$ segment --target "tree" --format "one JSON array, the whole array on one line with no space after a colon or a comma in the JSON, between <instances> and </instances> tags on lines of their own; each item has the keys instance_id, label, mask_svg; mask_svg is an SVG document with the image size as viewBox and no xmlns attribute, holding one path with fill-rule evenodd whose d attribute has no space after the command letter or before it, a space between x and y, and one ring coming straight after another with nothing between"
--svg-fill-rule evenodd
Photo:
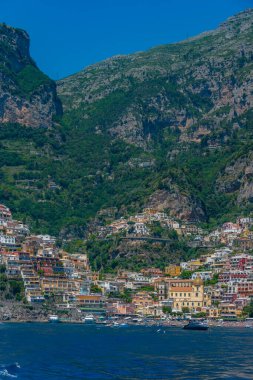
<instances>
[{"instance_id":1,"label":"tree","mask_svg":"<svg viewBox=\"0 0 253 380\"><path fill-rule=\"evenodd\" d=\"M163 306L162 310L164 314L171 314L172 312L172 308L169 306Z\"/></svg>"},{"instance_id":2,"label":"tree","mask_svg":"<svg viewBox=\"0 0 253 380\"><path fill-rule=\"evenodd\" d=\"M101 294L102 293L102 289L97 285L95 284L91 284L91 285L90 289L91 293L97 293Z\"/></svg>"},{"instance_id":3,"label":"tree","mask_svg":"<svg viewBox=\"0 0 253 380\"><path fill-rule=\"evenodd\" d=\"M38 272L37 272L40 277L44 276L44 270L40 269L39 268Z\"/></svg>"},{"instance_id":4,"label":"tree","mask_svg":"<svg viewBox=\"0 0 253 380\"><path fill-rule=\"evenodd\" d=\"M0 273L5 273L6 269L6 266L2 264L0 266Z\"/></svg>"},{"instance_id":5,"label":"tree","mask_svg":"<svg viewBox=\"0 0 253 380\"><path fill-rule=\"evenodd\" d=\"M194 314L194 317L197 318L206 318L206 315L208 315L204 312L201 312Z\"/></svg>"},{"instance_id":6,"label":"tree","mask_svg":"<svg viewBox=\"0 0 253 380\"><path fill-rule=\"evenodd\" d=\"M173 229L172 230L168 232L168 238L172 239L173 240L178 240L178 236L177 232Z\"/></svg>"},{"instance_id":7,"label":"tree","mask_svg":"<svg viewBox=\"0 0 253 380\"><path fill-rule=\"evenodd\" d=\"M192 272L188 270L184 270L184 272L183 270L180 276L182 279L190 279L192 275Z\"/></svg>"},{"instance_id":8,"label":"tree","mask_svg":"<svg viewBox=\"0 0 253 380\"><path fill-rule=\"evenodd\" d=\"M251 299L250 303L246 306L243 308L243 314L248 315L249 318L253 318L253 299Z\"/></svg>"},{"instance_id":9,"label":"tree","mask_svg":"<svg viewBox=\"0 0 253 380\"><path fill-rule=\"evenodd\" d=\"M212 279L208 280L205 281L205 284L206 286L210 285L214 285L218 283L219 279L219 274L215 273L217 274L214 274Z\"/></svg>"},{"instance_id":10,"label":"tree","mask_svg":"<svg viewBox=\"0 0 253 380\"><path fill-rule=\"evenodd\" d=\"M154 223L151 230L154 237L161 238L163 233L163 228L162 228L160 223L158 222L154 222Z\"/></svg>"},{"instance_id":11,"label":"tree","mask_svg":"<svg viewBox=\"0 0 253 380\"><path fill-rule=\"evenodd\" d=\"M120 293L120 297L123 301L127 303L131 303L132 301L132 291L130 289L126 289L126 287L123 292L124 293Z\"/></svg>"},{"instance_id":12,"label":"tree","mask_svg":"<svg viewBox=\"0 0 253 380\"><path fill-rule=\"evenodd\" d=\"M183 307L182 310L183 314L186 314L190 312L189 307Z\"/></svg>"}]
</instances>

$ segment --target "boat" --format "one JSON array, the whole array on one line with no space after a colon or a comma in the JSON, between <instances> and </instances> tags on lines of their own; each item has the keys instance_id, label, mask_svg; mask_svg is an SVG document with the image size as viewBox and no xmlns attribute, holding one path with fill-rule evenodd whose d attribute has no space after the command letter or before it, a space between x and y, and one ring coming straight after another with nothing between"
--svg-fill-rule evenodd
<instances>
[{"instance_id":1,"label":"boat","mask_svg":"<svg viewBox=\"0 0 253 380\"><path fill-rule=\"evenodd\" d=\"M48 321L51 323L59 323L60 321L58 316L56 315L49 315Z\"/></svg>"},{"instance_id":2,"label":"boat","mask_svg":"<svg viewBox=\"0 0 253 380\"><path fill-rule=\"evenodd\" d=\"M183 327L183 329L190 330L208 330L209 326L208 327L208 322L205 320L189 320L188 324Z\"/></svg>"},{"instance_id":3,"label":"boat","mask_svg":"<svg viewBox=\"0 0 253 380\"><path fill-rule=\"evenodd\" d=\"M117 327L124 328L130 326L126 323L121 323L117 325L119 326Z\"/></svg>"},{"instance_id":4,"label":"boat","mask_svg":"<svg viewBox=\"0 0 253 380\"><path fill-rule=\"evenodd\" d=\"M104 321L100 320L95 322L97 323L95 324L100 325L107 325L107 321L103 320Z\"/></svg>"},{"instance_id":5,"label":"boat","mask_svg":"<svg viewBox=\"0 0 253 380\"><path fill-rule=\"evenodd\" d=\"M83 320L83 323L88 324L92 324L96 323L96 321L93 315L91 314L87 315L83 318L82 322Z\"/></svg>"}]
</instances>

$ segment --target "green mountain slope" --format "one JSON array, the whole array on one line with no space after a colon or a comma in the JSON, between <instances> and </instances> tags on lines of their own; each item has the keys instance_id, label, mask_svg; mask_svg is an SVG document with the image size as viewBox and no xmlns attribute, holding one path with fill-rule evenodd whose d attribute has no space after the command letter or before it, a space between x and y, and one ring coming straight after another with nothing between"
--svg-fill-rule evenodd
<instances>
[{"instance_id":1,"label":"green mountain slope","mask_svg":"<svg viewBox=\"0 0 253 380\"><path fill-rule=\"evenodd\" d=\"M245 181L238 182L236 189L229 187L225 190L219 185L227 164L251 150L251 112L253 104L253 10L248 10L237 15L223 24L216 30L177 44L161 46L146 52L125 56L114 57L58 82L58 92L62 100L65 112L64 120L69 125L75 126L75 133L83 133L83 138L89 141L91 135L95 138L108 138L114 142L122 141L132 147L138 148L132 160L122 163L130 175L138 171L136 167L142 168L144 189L146 180L148 184L148 191L139 194L138 186L133 185L134 195L129 196L138 208L142 203L162 209L167 208L171 215L179 218L203 221L217 220L228 214L235 214L245 207L249 212L251 195L250 186L242 198L241 193ZM120 191L128 198L123 185ZM110 176L110 171L104 167L105 173ZM118 186L116 177L113 185ZM126 181L126 174L122 182ZM151 199L147 196L152 193Z\"/></svg>"},{"instance_id":2,"label":"green mountain slope","mask_svg":"<svg viewBox=\"0 0 253 380\"><path fill-rule=\"evenodd\" d=\"M147 52L113 58L92 66L77 74L57 82L57 90L64 107L64 116L55 118L55 126L50 129L35 129L12 123L0 126L1 143L0 152L1 171L0 199L12 208L19 218L27 217L35 229L60 234L65 237L83 236L100 208L117 207L116 216L137 212L147 205L167 212L173 217L185 220L193 220L211 225L239 214L249 214L252 208L253 190L251 174L253 82L252 78L253 50L253 10L240 14L229 20L218 29L182 43L157 47ZM27 94L34 89L24 74L15 79ZM7 99L14 98L12 93Z\"/></svg>"}]
</instances>

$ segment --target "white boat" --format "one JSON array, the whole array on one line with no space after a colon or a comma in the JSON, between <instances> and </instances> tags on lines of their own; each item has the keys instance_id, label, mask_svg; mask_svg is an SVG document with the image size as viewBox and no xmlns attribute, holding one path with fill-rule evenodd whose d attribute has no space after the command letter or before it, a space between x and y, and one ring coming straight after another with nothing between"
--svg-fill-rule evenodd
<instances>
[{"instance_id":1,"label":"white boat","mask_svg":"<svg viewBox=\"0 0 253 380\"><path fill-rule=\"evenodd\" d=\"M56 315L49 315L48 321L52 323L59 323L60 321L58 316Z\"/></svg>"},{"instance_id":2,"label":"white boat","mask_svg":"<svg viewBox=\"0 0 253 380\"><path fill-rule=\"evenodd\" d=\"M86 315L83 319L83 321L82 319L83 323L88 324L92 324L96 323L96 321L93 315L91 313L90 315Z\"/></svg>"}]
</instances>

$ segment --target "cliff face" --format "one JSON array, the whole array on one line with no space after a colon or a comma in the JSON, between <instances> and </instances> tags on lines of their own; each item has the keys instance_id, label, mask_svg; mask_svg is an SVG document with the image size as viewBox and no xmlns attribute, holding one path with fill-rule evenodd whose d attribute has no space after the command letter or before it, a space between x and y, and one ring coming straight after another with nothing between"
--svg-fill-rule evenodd
<instances>
[{"instance_id":1,"label":"cliff face","mask_svg":"<svg viewBox=\"0 0 253 380\"><path fill-rule=\"evenodd\" d=\"M229 194L236 194L236 202L240 207L248 203L253 203L253 152L251 152L234 160L227 165L222 172L216 181L216 185L217 191Z\"/></svg>"},{"instance_id":2,"label":"cliff face","mask_svg":"<svg viewBox=\"0 0 253 380\"><path fill-rule=\"evenodd\" d=\"M114 57L105 61L87 68L79 73L58 82L58 91L67 112L80 109L79 116L88 120L92 118L91 109L97 107L102 113L104 107L108 107L113 112L109 119L99 122L96 127L104 129L114 138L119 138L129 143L149 149L153 140L156 136L169 130L180 130L180 141L185 142L193 141L199 143L202 137L210 135L213 130L219 130L223 123L229 123L253 106L253 69L252 65L253 49L253 11L249 10L231 18L216 30L177 44L158 47L145 52L131 55Z\"/></svg>"},{"instance_id":3,"label":"cliff face","mask_svg":"<svg viewBox=\"0 0 253 380\"><path fill-rule=\"evenodd\" d=\"M53 116L62 114L61 104L57 96L55 83L40 71L30 56L29 51L29 36L25 31L17 29L1 24L0 27L0 123L18 123L25 126L49 128L52 126Z\"/></svg>"}]
</instances>

